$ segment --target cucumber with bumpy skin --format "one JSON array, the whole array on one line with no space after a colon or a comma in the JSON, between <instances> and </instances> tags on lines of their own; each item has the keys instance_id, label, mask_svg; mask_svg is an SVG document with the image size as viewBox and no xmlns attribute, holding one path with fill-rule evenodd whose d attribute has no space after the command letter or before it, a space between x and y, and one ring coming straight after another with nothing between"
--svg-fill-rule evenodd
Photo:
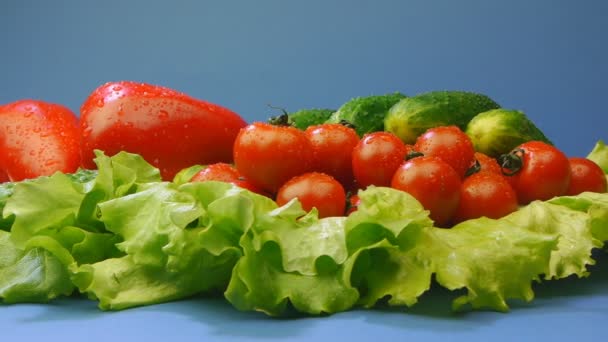
<instances>
[{"instance_id":1,"label":"cucumber with bumpy skin","mask_svg":"<svg viewBox=\"0 0 608 342\"><path fill-rule=\"evenodd\" d=\"M544 134L522 111L506 109L501 108L483 112L477 115L469 122L465 131L472 141L476 151L481 152L492 157L497 157L502 154L509 153L512 149L525 142L534 140L541 141L552 144L550 140Z\"/></svg>"},{"instance_id":2,"label":"cucumber with bumpy skin","mask_svg":"<svg viewBox=\"0 0 608 342\"><path fill-rule=\"evenodd\" d=\"M404 143L413 144L418 136L431 127L455 125L464 131L469 121L479 113L500 107L497 103L486 95L463 91L432 91L403 99L391 107L384 121L384 129L400 137Z\"/></svg>"},{"instance_id":3,"label":"cucumber with bumpy skin","mask_svg":"<svg viewBox=\"0 0 608 342\"><path fill-rule=\"evenodd\" d=\"M339 123L345 121L353 125L358 135L362 136L367 133L384 130L384 120L390 108L397 102L406 97L405 95L398 92L382 95L374 95L363 97L357 97L350 100L345 103L328 119L327 123Z\"/></svg>"},{"instance_id":4,"label":"cucumber with bumpy skin","mask_svg":"<svg viewBox=\"0 0 608 342\"><path fill-rule=\"evenodd\" d=\"M323 123L336 111L332 109L318 109L304 109L288 114L288 120L290 124L299 129L304 130L309 126L318 125Z\"/></svg>"}]
</instances>

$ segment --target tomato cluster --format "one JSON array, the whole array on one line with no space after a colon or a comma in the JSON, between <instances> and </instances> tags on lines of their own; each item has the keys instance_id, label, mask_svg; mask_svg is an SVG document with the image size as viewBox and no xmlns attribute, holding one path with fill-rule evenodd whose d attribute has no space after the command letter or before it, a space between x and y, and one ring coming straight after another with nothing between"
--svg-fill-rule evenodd
<instances>
[{"instance_id":1,"label":"tomato cluster","mask_svg":"<svg viewBox=\"0 0 608 342\"><path fill-rule=\"evenodd\" d=\"M141 83L124 81L106 83L93 91L84 102L78 116L63 106L36 100L22 100L0 106L0 182L21 180L59 172L71 173L78 169L95 167L93 150L99 149L110 155L123 151L139 154L159 169L164 180L171 180L178 171L194 165L207 165L191 181L218 180L231 183L272 198L282 205L297 197L305 210L317 209L320 217L347 215L356 209L358 202L357 191L372 185L390 187L410 193L426 208L437 226L447 227L462 221L482 216L494 218L501 217L534 200L545 200L562 195L575 195L585 191L607 192L606 177L598 165L586 158L569 158L554 146L538 141L528 141L496 160L476 151L469 137L456 126L433 127L418 137L413 145L406 145L397 136L387 132L371 132L360 138L353 127L341 124L319 124L302 130L288 125L288 120L275 120L274 124L259 122L248 124L237 114L221 106L197 99L169 88Z\"/></svg>"},{"instance_id":2,"label":"tomato cluster","mask_svg":"<svg viewBox=\"0 0 608 342\"><path fill-rule=\"evenodd\" d=\"M475 150L469 137L455 125L431 128L417 138L414 145L406 145L393 133L379 131L367 134L360 138L353 128L340 124L320 124L300 130L290 126L256 122L242 129L237 136L233 147L234 165L230 166L230 182L269 196L281 205L297 197L305 210L317 209L320 217L348 215L355 210L359 202L356 192L369 186L386 186L407 192L419 201L438 227L448 227L465 220L481 217L500 218L535 200L546 200L556 196L579 193L585 191L606 192L606 178L598 165L585 158L569 158L554 146L536 141L524 143L508 154L495 159ZM194 176L193 181L203 180L202 176L218 166L210 165ZM217 175L216 180L226 179L226 175Z\"/></svg>"}]
</instances>

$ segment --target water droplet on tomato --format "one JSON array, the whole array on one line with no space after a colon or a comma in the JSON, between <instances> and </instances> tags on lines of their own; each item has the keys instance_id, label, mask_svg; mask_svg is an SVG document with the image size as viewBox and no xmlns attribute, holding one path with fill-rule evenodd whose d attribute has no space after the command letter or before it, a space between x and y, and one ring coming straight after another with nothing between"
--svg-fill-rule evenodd
<instances>
[{"instance_id":1,"label":"water droplet on tomato","mask_svg":"<svg viewBox=\"0 0 608 342\"><path fill-rule=\"evenodd\" d=\"M105 103L103 98L102 98L98 100L97 101L96 103L97 107L101 107L100 108L104 106Z\"/></svg>"},{"instance_id":2,"label":"water droplet on tomato","mask_svg":"<svg viewBox=\"0 0 608 342\"><path fill-rule=\"evenodd\" d=\"M190 126L188 124L184 124L183 128L184 126L184 129L186 129Z\"/></svg>"},{"instance_id":3,"label":"water droplet on tomato","mask_svg":"<svg viewBox=\"0 0 608 342\"><path fill-rule=\"evenodd\" d=\"M169 117L169 113L167 111L163 110L159 110L158 114L158 118L161 119L167 119Z\"/></svg>"},{"instance_id":4,"label":"water droplet on tomato","mask_svg":"<svg viewBox=\"0 0 608 342\"><path fill-rule=\"evenodd\" d=\"M112 87L112 90L118 92L122 90L122 86L118 85L116 85Z\"/></svg>"},{"instance_id":5,"label":"water droplet on tomato","mask_svg":"<svg viewBox=\"0 0 608 342\"><path fill-rule=\"evenodd\" d=\"M57 160L48 160L43 164L46 166L51 166L55 165L59 163Z\"/></svg>"},{"instance_id":6,"label":"water droplet on tomato","mask_svg":"<svg viewBox=\"0 0 608 342\"><path fill-rule=\"evenodd\" d=\"M144 100L142 103L143 106L148 106L149 105L149 101L148 100Z\"/></svg>"}]
</instances>

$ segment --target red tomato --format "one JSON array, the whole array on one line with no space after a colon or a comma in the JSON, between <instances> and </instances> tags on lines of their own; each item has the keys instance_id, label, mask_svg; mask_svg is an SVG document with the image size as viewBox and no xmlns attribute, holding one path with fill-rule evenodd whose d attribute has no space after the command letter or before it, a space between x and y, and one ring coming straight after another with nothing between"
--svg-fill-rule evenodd
<instances>
[{"instance_id":1,"label":"red tomato","mask_svg":"<svg viewBox=\"0 0 608 342\"><path fill-rule=\"evenodd\" d=\"M414 145L415 150L427 156L435 156L440 158L453 167L460 177L464 178L466 172L474 161L474 148L470 139L461 129L456 126L441 126L428 129L427 131L418 137Z\"/></svg>"},{"instance_id":2,"label":"red tomato","mask_svg":"<svg viewBox=\"0 0 608 342\"><path fill-rule=\"evenodd\" d=\"M481 152L475 152L474 155L475 160L479 163L479 170L476 172L482 172L486 171L502 175L502 169L495 158L489 156Z\"/></svg>"},{"instance_id":3,"label":"red tomato","mask_svg":"<svg viewBox=\"0 0 608 342\"><path fill-rule=\"evenodd\" d=\"M239 115L223 107L191 97L172 89L148 84L124 81L107 83L99 87L89 96L81 107L82 153L83 165L88 168L94 168L94 149L103 150L107 155L112 155L123 150L141 155L149 162L160 169L163 179L170 180L179 170L193 165L232 161L232 147L239 130L247 124Z\"/></svg>"},{"instance_id":4,"label":"red tomato","mask_svg":"<svg viewBox=\"0 0 608 342\"><path fill-rule=\"evenodd\" d=\"M566 193L568 195L577 195L583 192L589 191L592 192L603 193L607 192L607 181L606 176L601 168L594 162L586 158L578 157L571 157L569 160L571 171L571 178L568 189Z\"/></svg>"},{"instance_id":5,"label":"red tomato","mask_svg":"<svg viewBox=\"0 0 608 342\"><path fill-rule=\"evenodd\" d=\"M236 138L234 146L234 160L237 170L254 185L272 194L276 194L280 186L295 176L311 171L313 167L313 147L302 131L294 127L288 126L277 126L261 122L255 122L242 129Z\"/></svg>"},{"instance_id":6,"label":"red tomato","mask_svg":"<svg viewBox=\"0 0 608 342\"><path fill-rule=\"evenodd\" d=\"M190 181L195 182L210 181L208 180L227 182L259 194L266 195L263 191L253 185L244 178L233 165L225 163L216 163L208 165L193 176Z\"/></svg>"},{"instance_id":7,"label":"red tomato","mask_svg":"<svg viewBox=\"0 0 608 342\"><path fill-rule=\"evenodd\" d=\"M449 223L457 209L459 204L461 179L457 172L448 164L438 157L427 156L413 158L405 162L397 169L391 182L391 187L407 192L415 198L422 204L424 208L430 211L430 217L438 227L444 227Z\"/></svg>"},{"instance_id":8,"label":"red tomato","mask_svg":"<svg viewBox=\"0 0 608 342\"><path fill-rule=\"evenodd\" d=\"M527 204L535 200L547 200L553 197L564 195L568 189L571 176L570 164L566 155L561 151L555 147L546 143L538 141L529 141L518 146L511 153L501 156L501 165L504 171L508 176L508 180L516 191L518 198L519 204Z\"/></svg>"},{"instance_id":9,"label":"red tomato","mask_svg":"<svg viewBox=\"0 0 608 342\"><path fill-rule=\"evenodd\" d=\"M4 176L5 180L17 181L40 176L47 176L59 171L66 173L76 172L80 164L78 119L70 109L61 105L35 100L20 100L0 107L0 179Z\"/></svg>"},{"instance_id":10,"label":"red tomato","mask_svg":"<svg viewBox=\"0 0 608 342\"><path fill-rule=\"evenodd\" d=\"M352 164L355 181L360 188L365 188L370 185L383 186L390 186L393 175L397 169L403 162L408 151L404 143L394 134L387 132L375 132L364 135L363 137L354 148L352 154Z\"/></svg>"},{"instance_id":11,"label":"red tomato","mask_svg":"<svg viewBox=\"0 0 608 342\"><path fill-rule=\"evenodd\" d=\"M10 180L7 174L2 170L0 170L0 183L2 183L10 181Z\"/></svg>"},{"instance_id":12,"label":"red tomato","mask_svg":"<svg viewBox=\"0 0 608 342\"><path fill-rule=\"evenodd\" d=\"M305 131L305 135L311 143L313 148L315 163L314 170L320 172L325 173L330 175L340 182L344 187L349 188L353 185L354 179L352 168L352 151L359 141L359 137L354 129L340 124L320 124L322 125L309 126Z\"/></svg>"},{"instance_id":13,"label":"red tomato","mask_svg":"<svg viewBox=\"0 0 608 342\"><path fill-rule=\"evenodd\" d=\"M345 190L339 182L329 175L317 172L310 172L294 177L281 186L277 194L276 201L280 207L294 198L299 200L304 210L309 211L314 207L318 210L318 214L320 218L324 217L343 216L345 212L346 202L346 197Z\"/></svg>"},{"instance_id":14,"label":"red tomato","mask_svg":"<svg viewBox=\"0 0 608 342\"><path fill-rule=\"evenodd\" d=\"M508 181L501 174L489 171L482 171L466 177L461 185L459 205L454 217L454 223L461 222L470 219L478 218L483 216L496 219L504 216L518 209L518 205L517 194Z\"/></svg>"}]
</instances>

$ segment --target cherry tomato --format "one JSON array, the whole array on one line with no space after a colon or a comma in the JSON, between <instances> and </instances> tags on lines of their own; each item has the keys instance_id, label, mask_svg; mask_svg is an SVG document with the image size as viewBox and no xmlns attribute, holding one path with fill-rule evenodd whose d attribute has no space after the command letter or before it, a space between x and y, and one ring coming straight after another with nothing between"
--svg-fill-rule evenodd
<instances>
[{"instance_id":1,"label":"cherry tomato","mask_svg":"<svg viewBox=\"0 0 608 342\"><path fill-rule=\"evenodd\" d=\"M571 178L568 189L566 193L568 195L577 195L583 192L589 191L592 192L603 193L607 192L607 181L606 176L598 164L589 159L580 157L571 157L569 160L571 171Z\"/></svg>"},{"instance_id":2,"label":"cherry tomato","mask_svg":"<svg viewBox=\"0 0 608 342\"><path fill-rule=\"evenodd\" d=\"M456 126L440 126L429 129L418 137L414 145L415 150L427 156L435 156L440 158L453 167L460 177L464 178L466 172L474 161L474 148L470 139L461 129Z\"/></svg>"},{"instance_id":3,"label":"cherry tomato","mask_svg":"<svg viewBox=\"0 0 608 342\"><path fill-rule=\"evenodd\" d=\"M475 152L474 155L475 160L479 163L479 170L476 172L482 172L486 171L502 175L502 169L498 163L497 159L489 156L481 152Z\"/></svg>"},{"instance_id":4,"label":"cherry tomato","mask_svg":"<svg viewBox=\"0 0 608 342\"><path fill-rule=\"evenodd\" d=\"M138 153L151 164L159 168L163 179L171 180L177 172L187 167L198 164L209 164L219 162L232 162L232 148L234 140L240 129L246 126L246 122L237 114L226 108L194 98L178 91L164 87L148 84L124 81L106 83L92 92L81 107L81 124L82 138L81 151L85 168L94 168L94 150L99 149L110 155L123 151Z\"/></svg>"},{"instance_id":5,"label":"cherry tomato","mask_svg":"<svg viewBox=\"0 0 608 342\"><path fill-rule=\"evenodd\" d=\"M460 199L458 208L454 216L454 223L485 216L494 219L502 217L518 209L518 205L517 194L508 181L501 174L489 171L480 171L465 178L462 183L460 191Z\"/></svg>"},{"instance_id":6,"label":"cherry tomato","mask_svg":"<svg viewBox=\"0 0 608 342\"><path fill-rule=\"evenodd\" d=\"M255 122L242 129L236 138L234 146L234 162L238 171L257 187L272 194L276 194L282 184L294 177L312 170L314 160L313 147L302 131L294 127L288 126L279 126L261 122Z\"/></svg>"},{"instance_id":7,"label":"cherry tomato","mask_svg":"<svg viewBox=\"0 0 608 342\"><path fill-rule=\"evenodd\" d=\"M424 208L430 211L430 217L438 227L444 227L449 223L457 209L459 204L461 179L457 172L448 164L440 158L432 156L422 156L413 158L403 163L396 171L391 182L391 187L407 192L415 198L422 204Z\"/></svg>"},{"instance_id":8,"label":"cherry tomato","mask_svg":"<svg viewBox=\"0 0 608 342\"><path fill-rule=\"evenodd\" d=\"M561 151L555 147L544 142L538 141L529 141L518 146L510 153L500 157L500 163L503 169L503 173L508 175L508 180L516 191L518 198L519 204L527 204L535 200L547 200L556 196L564 195L568 189L571 177L571 173L570 164L566 155Z\"/></svg>"},{"instance_id":9,"label":"cherry tomato","mask_svg":"<svg viewBox=\"0 0 608 342\"><path fill-rule=\"evenodd\" d=\"M50 175L58 171L69 173L75 172L80 165L80 154L79 150L80 136L77 116L69 109L61 105L37 100L21 100L0 106L0 179L15 181Z\"/></svg>"},{"instance_id":10,"label":"cherry tomato","mask_svg":"<svg viewBox=\"0 0 608 342\"><path fill-rule=\"evenodd\" d=\"M355 181L360 188L365 188L370 185L383 186L390 186L391 180L395 172L403 162L407 153L407 149L404 143L394 134L387 132L374 132L364 135L363 137L354 148L352 154L352 164Z\"/></svg>"},{"instance_id":11,"label":"cherry tomato","mask_svg":"<svg viewBox=\"0 0 608 342\"><path fill-rule=\"evenodd\" d=\"M352 166L352 151L359 141L359 137L354 129L341 124L320 124L322 125L309 126L305 131L305 135L311 143L313 148L315 165L314 170L320 172L325 173L330 175L340 182L345 188L351 188L354 181Z\"/></svg>"},{"instance_id":12,"label":"cherry tomato","mask_svg":"<svg viewBox=\"0 0 608 342\"><path fill-rule=\"evenodd\" d=\"M309 211L314 207L318 210L318 214L320 218L324 217L343 216L345 212L346 202L346 196L345 191L341 184L335 179L329 175L317 172L308 172L291 179L281 186L277 194L276 201L278 205L282 206L294 198L297 198L301 203L304 210Z\"/></svg>"},{"instance_id":13,"label":"cherry tomato","mask_svg":"<svg viewBox=\"0 0 608 342\"><path fill-rule=\"evenodd\" d=\"M246 180L233 165L225 163L215 163L206 166L192 177L190 181L193 182L200 182L209 180L227 182L235 185L266 196L267 194Z\"/></svg>"}]
</instances>

